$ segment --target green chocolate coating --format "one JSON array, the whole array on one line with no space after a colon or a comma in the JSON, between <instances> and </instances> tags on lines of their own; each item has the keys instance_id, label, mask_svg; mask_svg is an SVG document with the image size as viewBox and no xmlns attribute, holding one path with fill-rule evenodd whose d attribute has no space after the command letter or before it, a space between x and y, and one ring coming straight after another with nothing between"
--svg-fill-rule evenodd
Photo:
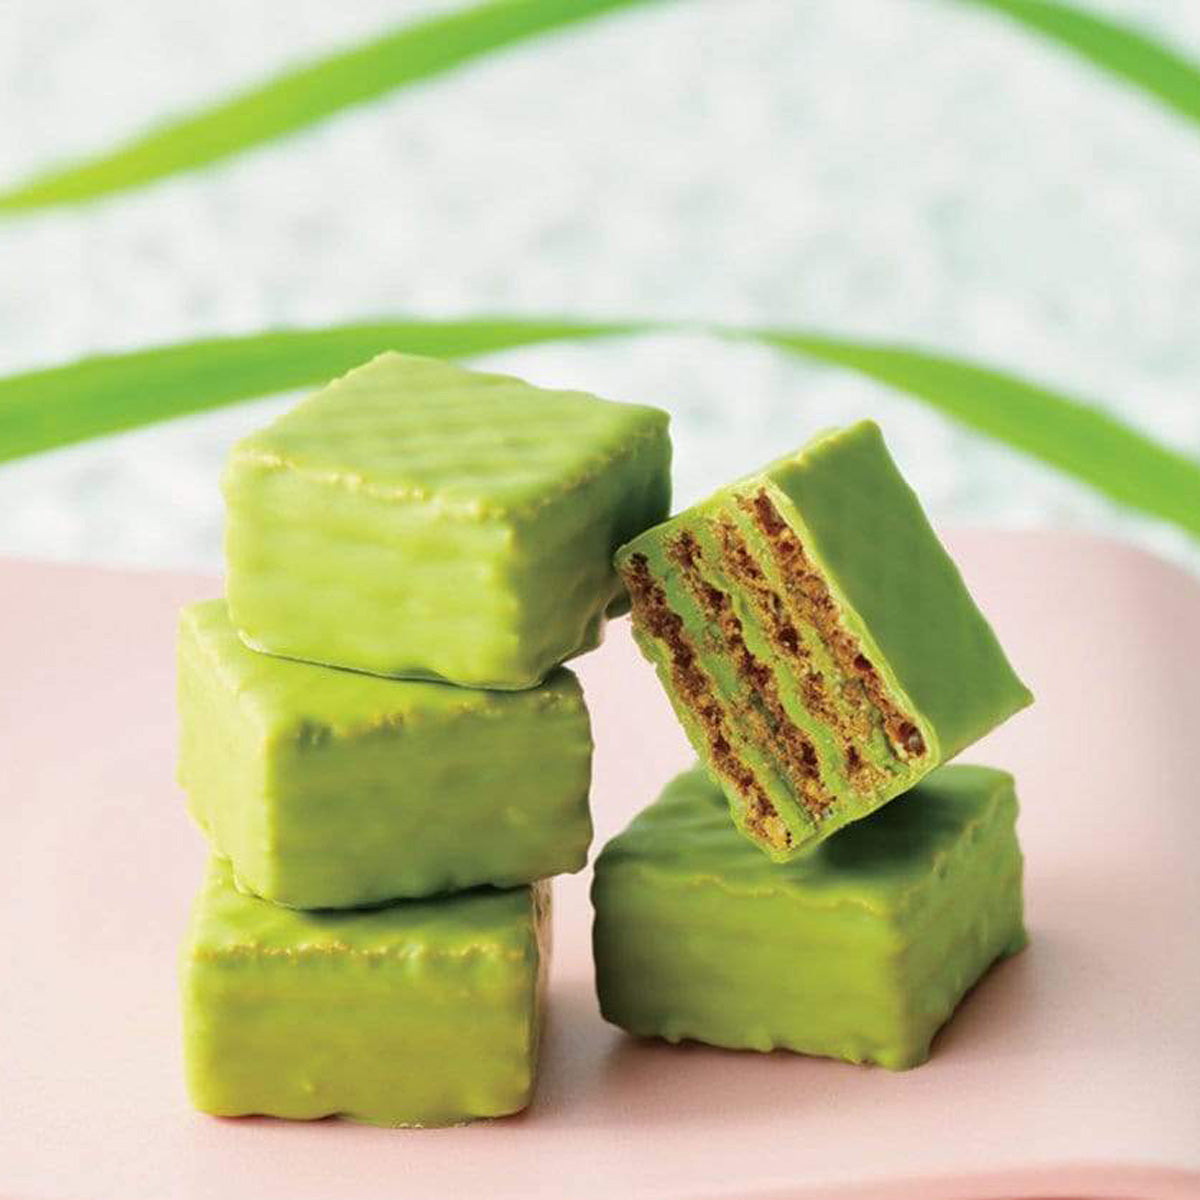
<instances>
[{"instance_id":1,"label":"green chocolate coating","mask_svg":"<svg viewBox=\"0 0 1200 1200\"><path fill-rule=\"evenodd\" d=\"M430 682L387 679L254 653L239 640L220 599L184 608L179 633L180 778L193 816L221 853L231 859L240 886L275 902L299 908L346 907L457 890L484 884L507 887L583 868L592 833L588 801L592 744L587 709L573 673L560 667L540 687L520 692L489 692Z\"/></svg>"},{"instance_id":2,"label":"green chocolate coating","mask_svg":"<svg viewBox=\"0 0 1200 1200\"><path fill-rule=\"evenodd\" d=\"M616 561L632 595L634 635L657 672L693 745L724 789L739 829L782 862L902 793L1032 700L891 458L876 424L865 422L815 439L807 447L728 487L620 548Z\"/></svg>"},{"instance_id":3,"label":"green chocolate coating","mask_svg":"<svg viewBox=\"0 0 1200 1200\"><path fill-rule=\"evenodd\" d=\"M440 361L388 353L347 374L235 446L225 473L227 588L232 619L250 645L273 653L387 676L442 679L472 688L517 689L537 685L555 665L598 645L606 613L622 609L625 594L611 563L616 547L667 515L670 453L666 413L654 408L608 402L582 392L541 390L511 377L479 373Z\"/></svg>"},{"instance_id":4,"label":"green chocolate coating","mask_svg":"<svg viewBox=\"0 0 1200 1200\"><path fill-rule=\"evenodd\" d=\"M933 1036L991 962L1025 945L1022 911L1022 859L1015 832L1017 805L1011 776L987 767L948 765L887 807L783 865L772 863L734 830L721 792L700 766L678 777L598 857L592 891L597 988L604 1018L635 1034L762 1051L779 1048L905 1070L926 1060Z\"/></svg>"},{"instance_id":5,"label":"green chocolate coating","mask_svg":"<svg viewBox=\"0 0 1200 1200\"><path fill-rule=\"evenodd\" d=\"M334 1114L382 1126L435 1126L509 1114L527 1106L534 1086L548 944L548 883L504 891L481 889L434 901L409 901L374 910L311 913L289 910L237 891L225 860L214 857L192 915L181 963L186 1081L195 1107L218 1116L263 1115L309 1120Z\"/></svg>"}]
</instances>

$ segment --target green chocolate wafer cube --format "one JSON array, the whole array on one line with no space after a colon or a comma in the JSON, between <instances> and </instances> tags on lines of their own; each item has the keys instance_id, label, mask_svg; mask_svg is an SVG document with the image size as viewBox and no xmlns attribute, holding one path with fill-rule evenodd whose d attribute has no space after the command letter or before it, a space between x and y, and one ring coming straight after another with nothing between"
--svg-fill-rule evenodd
<instances>
[{"instance_id":1,"label":"green chocolate wafer cube","mask_svg":"<svg viewBox=\"0 0 1200 1200\"><path fill-rule=\"evenodd\" d=\"M272 653L389 676L442 679L466 686L511 690L537 685L555 665L598 645L606 612L624 608L624 590L612 567L613 551L668 513L670 448L666 413L654 408L609 402L581 392L539 389L511 377L475 372L442 361L388 353L345 375L235 446L222 481L227 507L227 594L234 623L250 645Z\"/></svg>"},{"instance_id":2,"label":"green chocolate wafer cube","mask_svg":"<svg viewBox=\"0 0 1200 1200\"><path fill-rule=\"evenodd\" d=\"M592 744L587 712L577 680L567 668L556 669L540 687L519 692L488 692L431 682L387 679L259 654L244 647L230 622L223 600L194 604L182 612L179 639L180 776L194 817L233 866L240 886L273 901L299 908L348 907L492 884L503 888L583 867L592 833L588 801Z\"/></svg>"},{"instance_id":3,"label":"green chocolate wafer cube","mask_svg":"<svg viewBox=\"0 0 1200 1200\"><path fill-rule=\"evenodd\" d=\"M432 1126L510 1114L528 1105L534 1084L548 943L548 883L501 891L484 888L433 901L407 901L381 908L343 912L296 912L237 891L225 860L214 857L195 905L181 960L186 1082L196 1108L222 1117L257 1114L304 1120L336 1115L383 1126Z\"/></svg>"},{"instance_id":4,"label":"green chocolate wafer cube","mask_svg":"<svg viewBox=\"0 0 1200 1200\"><path fill-rule=\"evenodd\" d=\"M877 425L866 422L825 436L636 538L618 551L617 564L631 595L635 638L656 669L691 742L724 790L738 827L775 859L783 860L897 796L1032 700L889 455Z\"/></svg>"},{"instance_id":5,"label":"green chocolate wafer cube","mask_svg":"<svg viewBox=\"0 0 1200 1200\"><path fill-rule=\"evenodd\" d=\"M905 1070L927 1059L931 1039L990 963L1023 947L1022 859L1015 832L1017 808L1011 776L987 767L951 765L938 770L892 804L783 865L770 862L733 828L722 793L701 767L681 775L598 856L592 893L597 987L604 1018L635 1034L761 1051L779 1048Z\"/></svg>"}]
</instances>

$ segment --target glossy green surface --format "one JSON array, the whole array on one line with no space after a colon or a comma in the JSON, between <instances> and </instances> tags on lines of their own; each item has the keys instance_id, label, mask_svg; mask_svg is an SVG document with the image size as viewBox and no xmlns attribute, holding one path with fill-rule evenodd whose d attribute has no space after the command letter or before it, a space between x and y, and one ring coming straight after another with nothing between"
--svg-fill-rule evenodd
<instances>
[{"instance_id":1,"label":"glossy green surface","mask_svg":"<svg viewBox=\"0 0 1200 1200\"><path fill-rule=\"evenodd\" d=\"M892 678L916 705L944 762L1032 701L1032 695L1015 674L986 619L971 599L959 572L929 524L916 495L902 478L874 422L865 422L818 439L798 455L779 461L765 474L794 507L790 514L806 533L809 546L883 656Z\"/></svg>"},{"instance_id":2,"label":"glossy green surface","mask_svg":"<svg viewBox=\"0 0 1200 1200\"><path fill-rule=\"evenodd\" d=\"M737 826L773 857L784 861L897 796L1031 700L887 451L877 426L868 421L824 437L639 536L618 552L617 564L634 594L634 636L657 672L696 750L725 790ZM780 553L780 545L800 548L800 559ZM686 563L679 557L684 538L690 546ZM769 501L769 520L755 506Z\"/></svg>"},{"instance_id":3,"label":"glossy green surface","mask_svg":"<svg viewBox=\"0 0 1200 1200\"><path fill-rule=\"evenodd\" d=\"M481 889L434 901L410 901L368 911L305 913L289 910L238 892L225 861L213 858L192 915L181 963L186 1081L193 1104L202 1111L224 1116L261 1114L300 1120L336 1115L383 1126L442 1125L516 1112L528 1104L534 1085L549 931L549 884L504 891Z\"/></svg>"},{"instance_id":4,"label":"glossy green surface","mask_svg":"<svg viewBox=\"0 0 1200 1200\"><path fill-rule=\"evenodd\" d=\"M679 777L598 856L593 887L595 957L600 1005L607 1020L637 1034L763 1051L780 1048L904 1070L927 1059L931 1040L965 993L994 960L1023 947L1022 860L1015 833L1017 807L1011 776L989 768L952 765L938 770L900 799L785 864L773 864L733 829L721 792L699 766Z\"/></svg>"},{"instance_id":5,"label":"glossy green surface","mask_svg":"<svg viewBox=\"0 0 1200 1200\"><path fill-rule=\"evenodd\" d=\"M583 867L592 833L588 801L592 741L581 689L572 673L560 667L539 688L518 692L488 692L436 683L386 679L258 654L246 648L233 630L223 600L190 605L181 615L179 640L180 780L188 794L190 811L220 851L232 860L240 885L273 901L300 908L343 907L469 888L484 883L507 887Z\"/></svg>"},{"instance_id":6,"label":"glossy green surface","mask_svg":"<svg viewBox=\"0 0 1200 1200\"><path fill-rule=\"evenodd\" d=\"M277 654L392 676L443 679L466 686L509 690L535 686L558 663L597 645L606 611L622 602L622 589L610 562L616 546L665 516L669 504L669 445L666 414L653 408L607 402L583 393L541 390L509 377L479 373L432 359L386 353L331 384L234 448L223 481L227 510L228 599L234 622L251 645Z\"/></svg>"}]
</instances>

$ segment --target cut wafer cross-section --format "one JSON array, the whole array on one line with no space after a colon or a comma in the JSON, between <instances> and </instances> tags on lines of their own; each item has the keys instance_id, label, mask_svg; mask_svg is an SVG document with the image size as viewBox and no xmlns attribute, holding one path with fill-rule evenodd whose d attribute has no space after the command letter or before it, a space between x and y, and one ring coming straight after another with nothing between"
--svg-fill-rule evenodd
<instances>
[{"instance_id":1,"label":"cut wafer cross-section","mask_svg":"<svg viewBox=\"0 0 1200 1200\"><path fill-rule=\"evenodd\" d=\"M888 453L877 425L866 422L828 435L635 538L617 553L617 566L630 592L635 636L657 671L695 748L726 793L738 826L772 856L782 859L888 802L1032 700Z\"/></svg>"}]
</instances>

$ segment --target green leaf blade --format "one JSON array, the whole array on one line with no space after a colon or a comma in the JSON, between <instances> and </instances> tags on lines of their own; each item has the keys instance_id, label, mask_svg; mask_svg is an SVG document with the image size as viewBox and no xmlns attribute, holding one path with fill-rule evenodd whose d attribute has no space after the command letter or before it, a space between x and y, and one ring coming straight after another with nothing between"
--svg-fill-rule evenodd
<instances>
[{"instance_id":1,"label":"green leaf blade","mask_svg":"<svg viewBox=\"0 0 1200 1200\"><path fill-rule=\"evenodd\" d=\"M204 166L300 131L343 110L452 70L492 51L648 0L489 0L473 7L421 21L287 72L216 105L163 124L109 153L53 170L0 193L0 212L14 213L92 200Z\"/></svg>"},{"instance_id":2,"label":"green leaf blade","mask_svg":"<svg viewBox=\"0 0 1200 1200\"><path fill-rule=\"evenodd\" d=\"M1179 53L1132 26L1107 18L1059 0L966 0L976 5L1005 15L1023 26L1076 53L1089 62L1119 77L1192 122L1200 126L1200 67Z\"/></svg>"},{"instance_id":3,"label":"green leaf blade","mask_svg":"<svg viewBox=\"0 0 1200 1200\"><path fill-rule=\"evenodd\" d=\"M457 321L390 321L313 330L287 330L240 337L218 338L116 355L96 356L71 364L0 378L0 462L291 389L320 384L388 349L445 358L466 357L544 342L610 336L634 331L629 325L529 319L480 319Z\"/></svg>"},{"instance_id":4,"label":"green leaf blade","mask_svg":"<svg viewBox=\"0 0 1200 1200\"><path fill-rule=\"evenodd\" d=\"M1200 465L1184 455L1164 446L1094 406L998 369L923 351L786 331L761 331L759 339L786 351L855 371L920 400L963 425L1060 470L1117 501L1173 523L1200 537Z\"/></svg>"}]
</instances>

